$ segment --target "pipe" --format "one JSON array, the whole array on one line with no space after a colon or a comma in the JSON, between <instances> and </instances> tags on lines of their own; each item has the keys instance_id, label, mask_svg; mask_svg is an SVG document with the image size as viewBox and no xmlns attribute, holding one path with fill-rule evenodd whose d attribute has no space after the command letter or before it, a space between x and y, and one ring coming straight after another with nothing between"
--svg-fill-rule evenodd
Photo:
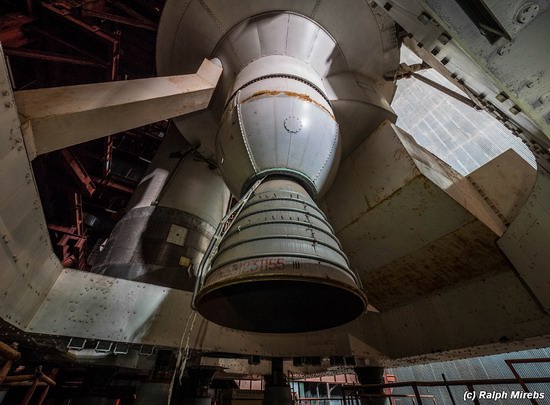
<instances>
[{"instance_id":1,"label":"pipe","mask_svg":"<svg viewBox=\"0 0 550 405\"><path fill-rule=\"evenodd\" d=\"M38 375L38 379L43 382L49 385L50 386L55 386L56 384L56 382L48 376L41 372Z\"/></svg>"},{"instance_id":2,"label":"pipe","mask_svg":"<svg viewBox=\"0 0 550 405\"><path fill-rule=\"evenodd\" d=\"M10 383L4 383L0 384L0 387L10 388L11 387L29 387L33 385L37 380L33 380L35 381L16 382ZM38 381L37 383L37 387L44 387L48 386L48 384L44 382Z\"/></svg>"},{"instance_id":3,"label":"pipe","mask_svg":"<svg viewBox=\"0 0 550 405\"><path fill-rule=\"evenodd\" d=\"M51 385L49 385L45 387L40 396L37 402L37 405L42 405L46 398L49 392L50 386Z\"/></svg>"},{"instance_id":4,"label":"pipe","mask_svg":"<svg viewBox=\"0 0 550 405\"><path fill-rule=\"evenodd\" d=\"M1 369L0 370L0 384L4 381L7 375L10 370L12 365L12 361L11 360L7 360L3 365Z\"/></svg>"},{"instance_id":5,"label":"pipe","mask_svg":"<svg viewBox=\"0 0 550 405\"><path fill-rule=\"evenodd\" d=\"M0 342L0 357L3 357L4 359L11 360L18 360L21 356L19 352L10 346L2 342Z\"/></svg>"},{"instance_id":6,"label":"pipe","mask_svg":"<svg viewBox=\"0 0 550 405\"><path fill-rule=\"evenodd\" d=\"M37 379L42 382L46 383L47 385L54 386L56 385L56 382L41 371L39 371L35 374L30 374L14 375L8 376L4 378L5 383L12 383L25 382Z\"/></svg>"},{"instance_id":7,"label":"pipe","mask_svg":"<svg viewBox=\"0 0 550 405\"><path fill-rule=\"evenodd\" d=\"M37 386L38 386L39 382L36 378L32 384L25 395L21 403L23 405L28 405L33 396Z\"/></svg>"},{"instance_id":8,"label":"pipe","mask_svg":"<svg viewBox=\"0 0 550 405\"><path fill-rule=\"evenodd\" d=\"M5 377L4 381L7 383L18 382L30 381L35 379L38 377L37 374L30 374L26 375L13 375Z\"/></svg>"}]
</instances>

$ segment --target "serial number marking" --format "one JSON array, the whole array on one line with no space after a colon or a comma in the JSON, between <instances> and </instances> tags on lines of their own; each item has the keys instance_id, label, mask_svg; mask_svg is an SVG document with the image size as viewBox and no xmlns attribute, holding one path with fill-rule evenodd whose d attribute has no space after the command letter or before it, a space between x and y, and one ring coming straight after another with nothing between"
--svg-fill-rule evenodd
<instances>
[{"instance_id":1,"label":"serial number marking","mask_svg":"<svg viewBox=\"0 0 550 405\"><path fill-rule=\"evenodd\" d=\"M285 259L281 258L276 259L274 258L261 258L257 259L251 259L246 261L235 263L231 265L232 270L239 272L249 272L266 271L279 269L283 269L285 266Z\"/></svg>"}]
</instances>

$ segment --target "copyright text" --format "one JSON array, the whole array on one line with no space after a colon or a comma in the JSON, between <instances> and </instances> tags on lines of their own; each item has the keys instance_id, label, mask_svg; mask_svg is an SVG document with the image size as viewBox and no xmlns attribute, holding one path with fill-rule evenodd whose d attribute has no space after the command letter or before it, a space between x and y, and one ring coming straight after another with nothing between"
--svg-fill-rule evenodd
<instances>
[{"instance_id":1,"label":"copyright text","mask_svg":"<svg viewBox=\"0 0 550 405\"><path fill-rule=\"evenodd\" d=\"M473 401L476 399L481 399L497 401L501 400L510 399L524 399L528 400L535 399L545 399L545 393L536 391L530 392L526 392L521 390L513 391L489 391L479 390L477 391L468 391L464 392L463 399L465 401Z\"/></svg>"}]
</instances>

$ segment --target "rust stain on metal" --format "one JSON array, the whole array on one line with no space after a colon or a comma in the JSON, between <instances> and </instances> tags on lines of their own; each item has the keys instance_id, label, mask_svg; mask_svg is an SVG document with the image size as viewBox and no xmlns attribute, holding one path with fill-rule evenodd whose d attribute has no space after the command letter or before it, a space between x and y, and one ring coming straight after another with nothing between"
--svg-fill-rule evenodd
<instances>
[{"instance_id":1,"label":"rust stain on metal","mask_svg":"<svg viewBox=\"0 0 550 405\"><path fill-rule=\"evenodd\" d=\"M394 191L377 202L373 205L370 205L364 193L364 197L367 202L368 208L360 212L355 218L340 229L336 232L336 236L340 237L341 233L348 228L353 225L359 222L363 217L366 214L377 206L383 203L388 200L392 199L394 196L398 196L403 190L404 188L417 179L418 179L419 174L412 178L407 180L401 187ZM424 187L428 189L427 183L423 181Z\"/></svg>"},{"instance_id":2,"label":"rust stain on metal","mask_svg":"<svg viewBox=\"0 0 550 405\"><path fill-rule=\"evenodd\" d=\"M291 97L297 98L303 101L310 102L321 108L324 111L334 120L335 118L334 116L328 109L318 102L314 100L309 96L305 94L287 91L267 90L262 90L256 92L241 102L244 103L243 104L252 99L261 96L272 96L285 95Z\"/></svg>"},{"instance_id":3,"label":"rust stain on metal","mask_svg":"<svg viewBox=\"0 0 550 405\"><path fill-rule=\"evenodd\" d=\"M457 287L469 282L491 274L503 273L512 271L505 257L496 245L496 238L492 231L479 221L474 218L472 221L400 258L363 275L362 279L369 292L369 300L371 304L381 311L385 311L408 304L413 301Z\"/></svg>"},{"instance_id":4,"label":"rust stain on metal","mask_svg":"<svg viewBox=\"0 0 550 405\"><path fill-rule=\"evenodd\" d=\"M400 160L400 159L408 157L409 155L405 149L396 149L393 155L394 160Z\"/></svg>"}]
</instances>

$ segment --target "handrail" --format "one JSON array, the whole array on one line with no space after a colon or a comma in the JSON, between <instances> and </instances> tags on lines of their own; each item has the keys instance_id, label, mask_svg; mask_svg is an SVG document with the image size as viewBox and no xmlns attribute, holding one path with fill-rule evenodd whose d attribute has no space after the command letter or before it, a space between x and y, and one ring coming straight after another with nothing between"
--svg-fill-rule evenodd
<instances>
[{"instance_id":1,"label":"handrail","mask_svg":"<svg viewBox=\"0 0 550 405\"><path fill-rule=\"evenodd\" d=\"M342 392L345 405L356 403L357 398L387 398L398 397L402 394L384 393L376 393L375 390L409 387L413 389L414 393L410 398L415 398L418 405L422 405L422 398L427 397L419 394L418 387L441 387L462 386L466 387L468 391L473 392L474 386L495 385L505 385L520 384L525 393L529 393L528 384L550 383L550 377L538 377L522 378L512 364L550 362L550 358L535 358L533 359L512 359L504 360L514 375L514 378L498 378L484 379L462 380L446 380L443 374L443 381L411 381L374 384L352 385L344 384L340 385ZM479 404L479 400L474 395L472 400L475 404ZM532 404L537 405L537 400L530 398ZM372 392L365 393L365 389ZM349 399L355 402L348 402ZM346 396L346 392L350 394Z\"/></svg>"}]
</instances>

